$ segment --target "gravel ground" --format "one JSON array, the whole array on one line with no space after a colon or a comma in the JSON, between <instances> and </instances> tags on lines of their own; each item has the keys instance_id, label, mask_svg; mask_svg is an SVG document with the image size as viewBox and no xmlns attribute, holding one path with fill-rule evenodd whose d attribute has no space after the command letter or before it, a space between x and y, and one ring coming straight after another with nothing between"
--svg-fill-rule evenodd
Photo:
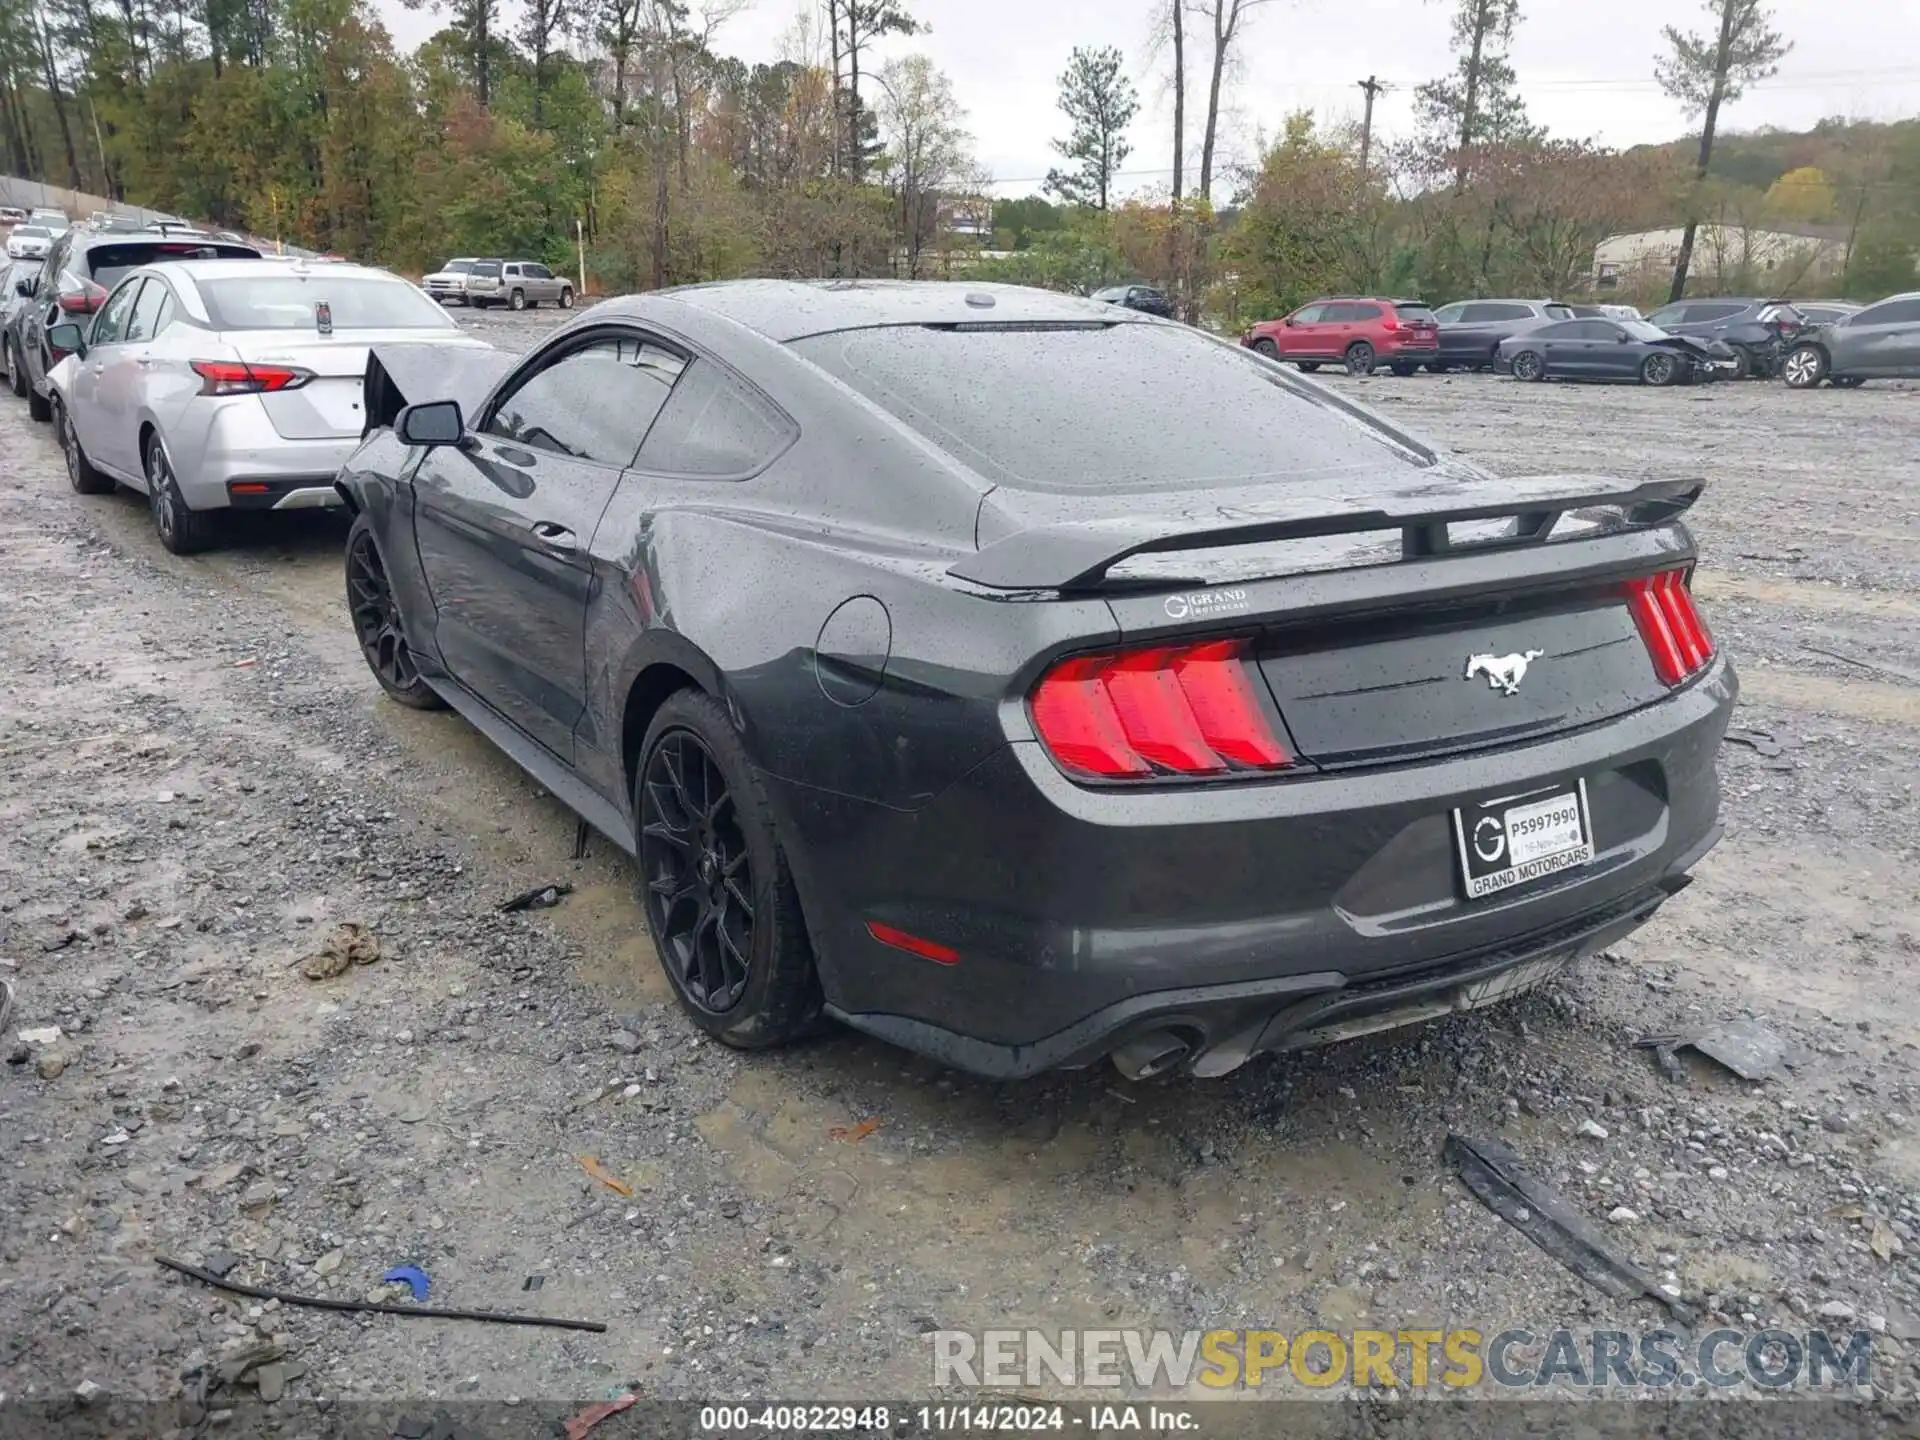
<instances>
[{"instance_id":1,"label":"gravel ground","mask_svg":"<svg viewBox=\"0 0 1920 1440\"><path fill-rule=\"evenodd\" d=\"M1736 723L1778 744L1725 751L1727 839L1651 926L1550 988L1495 1010L1249 1067L1224 1080L1130 1085L1106 1069L993 1086L845 1032L781 1054L741 1056L702 1042L671 1006L624 866L602 841L572 860L573 819L450 713L416 714L381 700L346 627L335 518L288 516L193 561L161 552L138 497L73 495L49 431L0 401L0 973L18 987L0 1103L0 1397L179 1396L209 1364L264 1340L286 1351L274 1416L299 1417L348 1401L597 1399L614 1386L682 1398L923 1396L930 1382L925 1330L949 1327L1657 1326L1655 1305L1610 1299L1549 1260L1465 1193L1440 1156L1448 1132L1499 1137L1648 1270L1733 1326L1871 1326L1882 1395L1911 1391L1920 1341L1920 1171L1913 803L1920 704L1920 391L1884 386L1801 394L1758 383L1672 391L1525 386L1484 376L1333 381L1497 469L1706 474L1699 592L1747 687ZM223 1266L246 1283L348 1298L399 1293L381 1274L409 1262L432 1276L431 1302L605 1320L606 1335L325 1313L233 1298L158 1270L156 1254ZM1751 1086L1700 1060L1670 1083L1633 1040L1745 1015L1763 1019L1797 1051L1789 1079ZM319 982L299 968L339 921L371 929L379 960ZM557 321L539 315L462 317L502 345L525 345ZM503 917L502 898L559 879L576 889L558 908ZM57 1042L26 1044L16 1032L58 1025ZM589 1178L591 1156L632 1195Z\"/></svg>"}]
</instances>

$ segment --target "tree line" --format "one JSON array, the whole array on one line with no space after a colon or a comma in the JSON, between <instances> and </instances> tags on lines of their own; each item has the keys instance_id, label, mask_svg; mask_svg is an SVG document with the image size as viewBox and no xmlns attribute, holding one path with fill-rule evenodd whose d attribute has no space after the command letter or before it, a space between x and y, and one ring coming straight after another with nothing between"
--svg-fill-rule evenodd
<instances>
[{"instance_id":1,"label":"tree line","mask_svg":"<svg viewBox=\"0 0 1920 1440\"><path fill-rule=\"evenodd\" d=\"M1763 279L1696 237L1792 220L1846 235L1845 289L1864 294L1911 287L1920 233L1920 125L1829 126L1759 162L1752 138L1717 135L1723 107L1771 76L1788 48L1761 0L1702 0L1704 25L1658 36L1657 79L1701 124L1697 141L1623 152L1548 132L1529 117L1511 55L1522 0L1452 0L1451 53L1415 92L1415 131L1392 141L1300 111L1237 164L1221 134L1240 51L1256 25L1280 23L1268 0L1151 0L1154 41L1136 69L1114 48L1076 48L1059 77L1059 160L1040 197L992 202L952 82L910 45L922 28L909 0L821 0L797 17L774 62L749 64L727 52L728 28L748 0L482 0L406 0L435 13L442 27L411 54L400 54L364 0L0 0L0 140L11 172L419 273L454 254L521 254L572 271L579 241L596 285L612 291L738 276L978 275L1081 290L1138 278L1166 285L1187 317L1231 326L1330 291L1417 293L1435 302L1477 293L1576 294L1588 286L1595 243L1613 233L1682 225L1681 262L1661 288L1753 288ZM1142 85L1159 81L1172 96L1171 185L1128 186Z\"/></svg>"}]
</instances>

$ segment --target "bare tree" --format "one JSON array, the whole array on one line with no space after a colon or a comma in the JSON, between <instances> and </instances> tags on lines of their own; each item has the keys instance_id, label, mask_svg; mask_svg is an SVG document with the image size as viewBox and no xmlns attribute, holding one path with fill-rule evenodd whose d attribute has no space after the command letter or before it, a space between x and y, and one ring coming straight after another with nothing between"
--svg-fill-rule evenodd
<instances>
[{"instance_id":1,"label":"bare tree","mask_svg":"<svg viewBox=\"0 0 1920 1440\"><path fill-rule=\"evenodd\" d=\"M1250 11L1270 0L1188 0L1189 10L1207 21L1211 28L1212 47L1207 105L1197 195L1210 200L1216 147L1219 112L1224 78L1233 46Z\"/></svg>"},{"instance_id":2,"label":"bare tree","mask_svg":"<svg viewBox=\"0 0 1920 1440\"><path fill-rule=\"evenodd\" d=\"M912 35L925 28L907 11L906 0L828 0L830 18L836 23L834 74L839 80L841 56L845 58L847 69L846 125L847 129L846 173L857 183L862 179L867 158L866 119L860 94L861 54L867 45L889 34Z\"/></svg>"},{"instance_id":3,"label":"bare tree","mask_svg":"<svg viewBox=\"0 0 1920 1440\"><path fill-rule=\"evenodd\" d=\"M1707 179L1721 106L1740 97L1748 86L1777 74L1778 62L1792 47L1772 26L1772 14L1760 0L1703 0L1708 13L1717 23L1715 37L1707 38L1668 26L1662 30L1672 53L1656 58L1655 73L1660 86L1691 113L1702 116L1702 133L1695 173L1696 188ZM1670 293L1670 303L1683 299L1699 226L1697 200L1690 203Z\"/></svg>"},{"instance_id":4,"label":"bare tree","mask_svg":"<svg viewBox=\"0 0 1920 1440\"><path fill-rule=\"evenodd\" d=\"M882 162L894 203L899 243L905 256L907 278L920 279L922 252L938 235L941 203L953 181L969 169L970 137L961 125L965 113L957 103L950 81L922 54L889 61L877 75L882 93L877 116L886 147Z\"/></svg>"}]
</instances>

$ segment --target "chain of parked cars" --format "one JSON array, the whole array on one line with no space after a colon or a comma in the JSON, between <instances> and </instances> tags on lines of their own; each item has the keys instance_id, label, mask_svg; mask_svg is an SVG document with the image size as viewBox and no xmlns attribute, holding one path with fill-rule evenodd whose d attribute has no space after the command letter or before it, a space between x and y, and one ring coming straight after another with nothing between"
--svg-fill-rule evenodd
<instances>
[{"instance_id":1,"label":"chain of parked cars","mask_svg":"<svg viewBox=\"0 0 1920 1440\"><path fill-rule=\"evenodd\" d=\"M541 303L550 303L569 310L575 303L574 285L563 276L557 276L544 264L525 260L461 257L449 260L440 269L424 277L422 284L427 293L442 304L457 303L475 308L499 305L514 311L537 308Z\"/></svg>"},{"instance_id":2,"label":"chain of parked cars","mask_svg":"<svg viewBox=\"0 0 1920 1440\"><path fill-rule=\"evenodd\" d=\"M340 506L333 478L365 432L364 387L369 349L376 341L429 338L451 346L477 346L423 290L384 270L325 260L281 257L233 232L207 232L168 217L135 224L114 216L76 226L63 224L46 247L10 255L0 273L0 344L8 386L35 418L55 424L73 489L91 495L125 487L146 495L156 532L166 549L185 554L214 544L229 511Z\"/></svg>"},{"instance_id":3,"label":"chain of parked cars","mask_svg":"<svg viewBox=\"0 0 1920 1440\"><path fill-rule=\"evenodd\" d=\"M1548 380L1612 380L1663 386L1713 380L1782 377L1791 388L1811 388L1826 382L1847 389L1877 378L1920 378L1920 291L1861 306L1841 301L1797 302L1779 298L1717 298L1676 302L1643 317L1631 306L1500 298L1456 302L1436 310L1419 301L1385 297L1327 297L1246 329L1240 343L1268 357L1310 372L1333 364L1353 373L1471 370L1496 371L1530 383Z\"/></svg>"}]
</instances>

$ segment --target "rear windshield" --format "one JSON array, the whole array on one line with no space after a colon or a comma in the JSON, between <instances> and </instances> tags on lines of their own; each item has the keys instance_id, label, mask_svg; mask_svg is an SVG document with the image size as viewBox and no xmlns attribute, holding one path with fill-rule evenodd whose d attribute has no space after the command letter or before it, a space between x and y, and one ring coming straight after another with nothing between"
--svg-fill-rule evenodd
<instances>
[{"instance_id":1,"label":"rear windshield","mask_svg":"<svg viewBox=\"0 0 1920 1440\"><path fill-rule=\"evenodd\" d=\"M1435 314L1431 308L1425 305L1417 304L1396 303L1393 310L1401 319L1419 322L1437 323Z\"/></svg>"},{"instance_id":2,"label":"rear windshield","mask_svg":"<svg viewBox=\"0 0 1920 1440\"><path fill-rule=\"evenodd\" d=\"M471 273L480 276L499 277L502 273L502 261L475 261L471 267Z\"/></svg>"},{"instance_id":3,"label":"rear windshield","mask_svg":"<svg viewBox=\"0 0 1920 1440\"><path fill-rule=\"evenodd\" d=\"M475 269L475 263L468 260L450 260L445 266L442 273L467 273Z\"/></svg>"},{"instance_id":4,"label":"rear windshield","mask_svg":"<svg viewBox=\"0 0 1920 1440\"><path fill-rule=\"evenodd\" d=\"M805 338L792 347L994 482L1020 489L1054 491L1188 490L1272 479L1302 479L1426 462L1351 410L1245 351L1176 326L1094 323L1053 326L874 328Z\"/></svg>"},{"instance_id":5,"label":"rear windshield","mask_svg":"<svg viewBox=\"0 0 1920 1440\"><path fill-rule=\"evenodd\" d=\"M191 259L234 258L259 258L259 251L249 246L181 240L165 240L115 242L87 247L79 258L89 276L102 287L110 290L129 272L145 265Z\"/></svg>"},{"instance_id":6,"label":"rear windshield","mask_svg":"<svg viewBox=\"0 0 1920 1440\"><path fill-rule=\"evenodd\" d=\"M1569 306L1556 304L1544 306L1544 313L1547 318L1555 320L1562 320L1574 317L1575 311Z\"/></svg>"},{"instance_id":7,"label":"rear windshield","mask_svg":"<svg viewBox=\"0 0 1920 1440\"><path fill-rule=\"evenodd\" d=\"M362 277L344 277L319 273L308 276L274 273L200 281L199 287L216 330L317 330L318 305L328 305L333 329L457 329L440 306L401 281Z\"/></svg>"}]
</instances>

